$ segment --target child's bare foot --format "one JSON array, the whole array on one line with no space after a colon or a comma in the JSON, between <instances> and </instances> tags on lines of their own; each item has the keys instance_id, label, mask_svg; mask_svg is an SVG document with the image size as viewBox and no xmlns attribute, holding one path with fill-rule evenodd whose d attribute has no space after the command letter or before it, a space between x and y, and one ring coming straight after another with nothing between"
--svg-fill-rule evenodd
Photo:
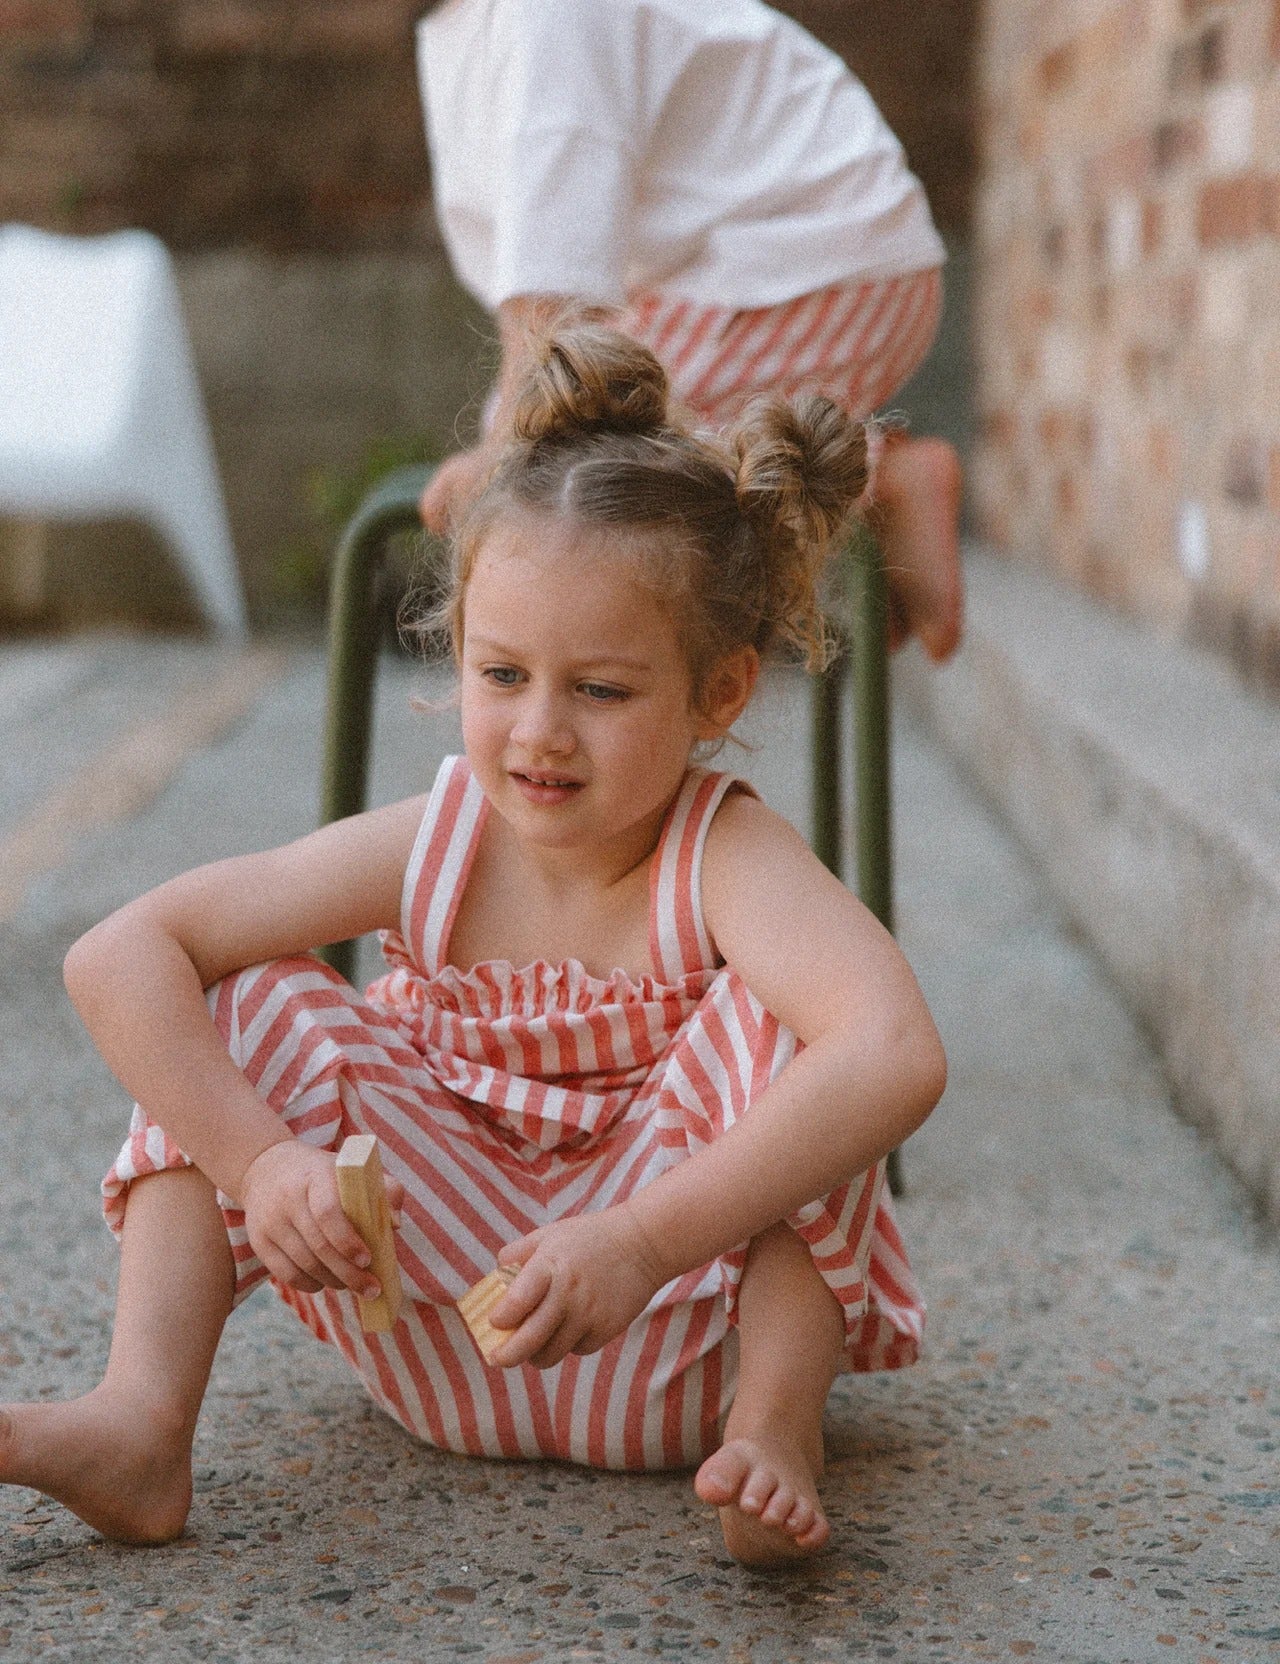
<instances>
[{"instance_id":1,"label":"child's bare foot","mask_svg":"<svg viewBox=\"0 0 1280 1664\"><path fill-rule=\"evenodd\" d=\"M120 1401L101 1388L71 1402L10 1405L0 1408L0 1482L32 1487L68 1508L92 1528L110 1538L130 1543L155 1544L170 1541L182 1534L192 1496L190 1434L183 1429L163 1427L163 1418L147 1405Z\"/></svg>"},{"instance_id":2,"label":"child's bare foot","mask_svg":"<svg viewBox=\"0 0 1280 1664\"><path fill-rule=\"evenodd\" d=\"M765 1428L732 1437L700 1466L694 1487L701 1500L719 1508L726 1548L744 1565L763 1568L789 1564L817 1553L830 1537L830 1527L819 1500L815 1481L822 1468L820 1453L816 1461L789 1429Z\"/></svg>"},{"instance_id":3,"label":"child's bare foot","mask_svg":"<svg viewBox=\"0 0 1280 1664\"><path fill-rule=\"evenodd\" d=\"M892 606L891 645L896 647L909 634L917 635L930 658L939 663L949 657L960 641L963 622L963 589L958 538L963 474L954 448L943 440L888 433L876 470L871 521L881 540Z\"/></svg>"}]
</instances>

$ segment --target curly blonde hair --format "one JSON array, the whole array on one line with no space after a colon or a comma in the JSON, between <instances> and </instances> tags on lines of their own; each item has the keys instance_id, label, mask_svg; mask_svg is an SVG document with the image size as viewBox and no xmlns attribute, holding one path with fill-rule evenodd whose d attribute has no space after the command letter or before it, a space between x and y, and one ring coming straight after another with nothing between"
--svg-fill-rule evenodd
<instances>
[{"instance_id":1,"label":"curly blonde hair","mask_svg":"<svg viewBox=\"0 0 1280 1664\"><path fill-rule=\"evenodd\" d=\"M616 530L620 555L631 555L641 575L669 600L698 702L716 665L739 647L797 649L811 668L824 663L830 649L818 594L825 559L867 485L866 429L827 399L812 394L793 401L757 399L724 434L714 437L691 430L675 409L664 368L647 348L601 323L577 323L534 338L530 368L512 406L511 428L487 482L452 534L448 592L419 630L449 632L457 655L463 643L465 591L479 550L495 521L512 512L571 519L586 529Z\"/></svg>"}]
</instances>

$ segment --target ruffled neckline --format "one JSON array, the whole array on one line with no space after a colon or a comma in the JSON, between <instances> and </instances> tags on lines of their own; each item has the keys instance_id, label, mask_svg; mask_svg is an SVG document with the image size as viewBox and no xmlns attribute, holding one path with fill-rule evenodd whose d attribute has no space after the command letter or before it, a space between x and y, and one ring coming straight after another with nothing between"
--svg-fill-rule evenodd
<instances>
[{"instance_id":1,"label":"ruffled neckline","mask_svg":"<svg viewBox=\"0 0 1280 1664\"><path fill-rule=\"evenodd\" d=\"M584 1012L601 1005L661 1003L672 997L685 997L694 985L705 985L712 973L704 971L687 974L674 984L665 983L649 972L636 979L620 968L603 977L596 976L575 958L556 963L539 960L519 969L506 961L484 961L465 973L447 965L429 980L433 1003L462 1015L536 1015L551 1012Z\"/></svg>"},{"instance_id":2,"label":"ruffled neckline","mask_svg":"<svg viewBox=\"0 0 1280 1664\"><path fill-rule=\"evenodd\" d=\"M396 1004L406 999L419 1008L429 1006L460 1017L489 1019L544 1016L553 1013L584 1013L603 1005L649 1005L700 997L718 973L718 967L687 972L674 982L665 982L651 972L636 977L620 968L603 977L590 972L580 960L572 958L555 963L540 959L520 968L505 960L483 961L465 971L447 964L431 975L415 964L397 936L384 942L384 950L393 968L388 979L396 981Z\"/></svg>"}]
</instances>

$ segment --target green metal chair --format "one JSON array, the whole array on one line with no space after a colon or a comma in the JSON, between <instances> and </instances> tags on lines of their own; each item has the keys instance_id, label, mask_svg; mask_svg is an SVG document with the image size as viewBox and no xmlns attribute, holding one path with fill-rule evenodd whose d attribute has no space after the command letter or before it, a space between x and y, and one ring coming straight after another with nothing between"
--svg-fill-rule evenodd
<instances>
[{"instance_id":1,"label":"green metal chair","mask_svg":"<svg viewBox=\"0 0 1280 1664\"><path fill-rule=\"evenodd\" d=\"M812 684L811 794L814 850L831 871L842 877L841 705L844 679L852 662L854 685L853 771L856 807L856 885L859 896L890 931L893 924L888 665L886 643L887 593L879 550L869 534L860 530L846 550L848 614L839 631L848 646ZM321 825L363 810L366 802L373 696L379 645L374 606L384 557L395 536L422 528L417 506L434 470L426 465L396 469L370 491L343 532L337 549L330 587L328 684L322 779ZM323 957L344 976L353 976L356 943L344 942L325 948ZM889 1158L889 1179L894 1193L901 1191L899 1152Z\"/></svg>"}]
</instances>

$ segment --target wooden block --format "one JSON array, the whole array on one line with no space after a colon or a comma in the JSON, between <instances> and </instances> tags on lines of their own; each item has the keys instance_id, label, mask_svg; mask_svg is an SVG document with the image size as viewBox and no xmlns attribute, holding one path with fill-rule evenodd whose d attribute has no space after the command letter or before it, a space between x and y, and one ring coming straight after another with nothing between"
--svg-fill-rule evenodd
<instances>
[{"instance_id":1,"label":"wooden block","mask_svg":"<svg viewBox=\"0 0 1280 1664\"><path fill-rule=\"evenodd\" d=\"M485 1361L491 1364L498 1349L515 1331L495 1328L489 1321L488 1313L495 1306L511 1285L518 1273L512 1269L497 1267L467 1292L458 1302L458 1307Z\"/></svg>"},{"instance_id":2,"label":"wooden block","mask_svg":"<svg viewBox=\"0 0 1280 1664\"><path fill-rule=\"evenodd\" d=\"M337 1177L341 1206L372 1254L371 1269L381 1284L382 1294L374 1300L357 1296L358 1313L365 1332L387 1332L394 1327L402 1302L402 1290L396 1255L395 1242L376 1137L372 1135L356 1135L346 1138L337 1156Z\"/></svg>"}]
</instances>

